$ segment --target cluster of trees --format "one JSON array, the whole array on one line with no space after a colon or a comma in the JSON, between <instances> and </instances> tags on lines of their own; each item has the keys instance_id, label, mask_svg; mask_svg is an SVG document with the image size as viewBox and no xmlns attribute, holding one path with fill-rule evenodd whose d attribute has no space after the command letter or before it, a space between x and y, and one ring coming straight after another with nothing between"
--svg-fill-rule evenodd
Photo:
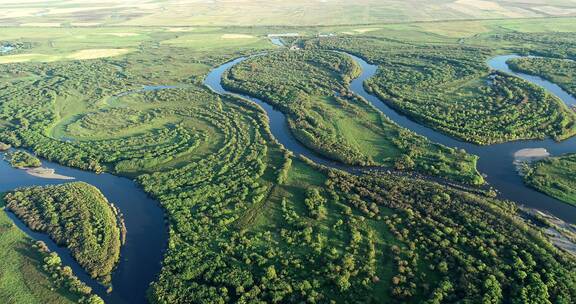
<instances>
[{"instance_id":1,"label":"cluster of trees","mask_svg":"<svg viewBox=\"0 0 576 304\"><path fill-rule=\"evenodd\" d=\"M486 50L456 45L452 46L420 45L398 46L383 40L372 38L332 38L307 42L310 48L328 48L346 50L368 59L379 66L378 73L365 84L369 92L374 93L397 110L416 120L456 137L479 144L489 144L521 139L541 138L550 136L560 140L576 134L576 114L568 110L560 100L545 93L543 89L516 77L490 72L485 62L490 54Z\"/></svg>"},{"instance_id":2,"label":"cluster of trees","mask_svg":"<svg viewBox=\"0 0 576 304\"><path fill-rule=\"evenodd\" d=\"M290 129L296 138L305 145L326 156L346 164L366 166L376 165L394 167L400 170L411 171L415 170L434 175L442 176L469 183L482 184L483 180L475 168L476 160L474 156L431 143L426 139L406 130L400 128L381 113L347 89L348 82L358 74L358 68L348 56L336 52L312 50L294 52L288 51L271 53L267 55L254 57L232 68L224 78L224 85L231 89L260 98L272 104L287 115Z\"/></svg>"},{"instance_id":3,"label":"cluster of trees","mask_svg":"<svg viewBox=\"0 0 576 304\"><path fill-rule=\"evenodd\" d=\"M104 304L104 301L98 296L92 293L92 289L80 280L73 274L73 270L68 266L63 266L61 259L56 252L51 252L44 242L38 241L32 245L42 257L42 268L48 273L52 280L51 282L57 287L63 287L76 297L77 295L79 304Z\"/></svg>"},{"instance_id":4,"label":"cluster of trees","mask_svg":"<svg viewBox=\"0 0 576 304\"><path fill-rule=\"evenodd\" d=\"M548 80L558 85L573 96L576 96L576 84L573 79L576 79L576 61L560 59L535 57L529 57L527 58L516 58L508 61L509 66L514 70L528 74L536 75Z\"/></svg>"},{"instance_id":5,"label":"cluster of trees","mask_svg":"<svg viewBox=\"0 0 576 304\"><path fill-rule=\"evenodd\" d=\"M573 177L576 176L576 154L567 154L557 157L552 157L541 160L531 164L528 164L524 171L524 179L527 184L544 193L570 204L576 205L576 179Z\"/></svg>"},{"instance_id":6,"label":"cluster of trees","mask_svg":"<svg viewBox=\"0 0 576 304\"><path fill-rule=\"evenodd\" d=\"M544 57L567 58L576 58L576 33L570 32L538 32L534 33L508 32L509 33L492 34L485 38L487 39L505 43L505 44L509 45L519 53L529 55L527 54L539 55Z\"/></svg>"},{"instance_id":7,"label":"cluster of trees","mask_svg":"<svg viewBox=\"0 0 576 304\"><path fill-rule=\"evenodd\" d=\"M327 184L329 188L340 193L343 200L362 200L375 203L382 209L393 209L393 214L382 215L382 220L395 240L389 249L396 266L390 282L391 293L397 301L422 302L427 298L431 303L468 302L501 303L508 300L514 303L567 303L574 301L576 278L574 271L576 264L571 256L555 248L533 227L528 226L517 217L514 205L486 197L478 196L428 182L385 175L354 177L333 171ZM378 215L367 215L374 219Z\"/></svg>"},{"instance_id":8,"label":"cluster of trees","mask_svg":"<svg viewBox=\"0 0 576 304\"><path fill-rule=\"evenodd\" d=\"M68 247L72 255L78 262L92 277L97 278L105 282L109 282L111 273L119 259L121 243L120 230L115 211L98 189L83 182L75 182L52 186L21 188L5 195L6 207L16 214L23 222L33 230L47 233L58 244Z\"/></svg>"},{"instance_id":9,"label":"cluster of trees","mask_svg":"<svg viewBox=\"0 0 576 304\"><path fill-rule=\"evenodd\" d=\"M8 152L5 157L11 165L12 167L19 168L32 168L39 167L42 165L39 159L33 155L25 151L18 150L13 152Z\"/></svg>"},{"instance_id":10,"label":"cluster of trees","mask_svg":"<svg viewBox=\"0 0 576 304\"><path fill-rule=\"evenodd\" d=\"M186 90L175 90L161 102L130 102L127 107L144 111L161 108L158 118L177 117L178 123L156 128L143 128L137 133L115 138L103 133L103 138L66 142L46 137L46 131L57 118L57 97L77 86L96 100L120 91L118 87L155 75L135 76L126 71L178 70L176 65L185 60L180 49L166 54L157 48L143 51L124 61L91 61L64 65L36 83L4 84L0 91L0 106L1 140L30 147L53 159L73 166L103 170L114 167L121 172L149 172L136 178L146 191L158 199L166 211L170 232L168 247L159 277L151 286L150 298L153 303L275 303L430 302L505 302L572 303L576 297L576 268L574 260L557 250L534 230L517 219L513 205L416 179L385 175L356 176L338 171L329 171L292 157L272 140L265 115L253 104L230 98L220 98L207 90L193 85ZM279 55L278 59L262 57L264 62L284 67L285 74L263 73L270 76L270 86L264 92L272 101L277 91L287 95L276 102L282 111L312 111L314 104L309 98L320 91L345 110L361 115L369 107L342 88L347 80L343 75L354 75L350 61L341 55L318 51ZM434 145L408 131L397 128L379 116L375 116L386 128L386 134L400 153L391 163L398 167L452 175L470 180L476 175L473 158L464 152ZM83 202L84 191L67 196L40 191L12 198L34 208L20 208L32 224L44 227L60 227L64 216L74 218L74 209L89 211L70 198ZM77 222L73 224L104 239L103 220L91 220L88 226ZM301 118L317 129L327 125L319 114ZM210 64L225 62L229 57L211 55ZM232 73L250 72L250 60ZM58 201L74 207L60 211ZM184 154L186 147L194 147L194 155ZM98 78L90 74L91 68L102 72ZM279 91L282 77L290 84ZM320 75L316 82L310 78L310 72ZM75 83L76 70L80 71L80 83ZM151 167L137 158L157 163ZM363 130L373 130L381 127L373 125ZM31 98L22 93L27 87ZM15 93L10 98L4 92Z\"/></svg>"}]
</instances>

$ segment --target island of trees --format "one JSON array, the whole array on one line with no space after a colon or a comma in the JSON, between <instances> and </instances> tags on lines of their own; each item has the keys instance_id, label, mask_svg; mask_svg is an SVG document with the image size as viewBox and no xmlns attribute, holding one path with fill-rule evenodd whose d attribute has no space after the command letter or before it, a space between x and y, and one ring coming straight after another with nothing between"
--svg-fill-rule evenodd
<instances>
[{"instance_id":1,"label":"island of trees","mask_svg":"<svg viewBox=\"0 0 576 304\"><path fill-rule=\"evenodd\" d=\"M52 186L21 188L5 195L6 208L15 213L27 226L34 230L47 233L55 242L69 248L72 255L85 270L93 277L105 282L109 282L111 273L119 259L121 243L121 235L116 212L97 188L82 182L75 182Z\"/></svg>"}]
</instances>

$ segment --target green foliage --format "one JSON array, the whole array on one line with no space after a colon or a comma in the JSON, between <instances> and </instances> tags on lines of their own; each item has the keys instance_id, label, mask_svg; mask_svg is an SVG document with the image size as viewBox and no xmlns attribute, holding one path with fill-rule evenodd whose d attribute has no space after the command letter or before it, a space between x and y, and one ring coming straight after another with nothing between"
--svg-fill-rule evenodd
<instances>
[{"instance_id":1,"label":"green foliage","mask_svg":"<svg viewBox=\"0 0 576 304\"><path fill-rule=\"evenodd\" d=\"M15 152L10 152L5 155L5 157L11 165L12 167L21 168L26 168L41 167L41 161L36 157L27 152L23 151L13 151Z\"/></svg>"},{"instance_id":2,"label":"green foliage","mask_svg":"<svg viewBox=\"0 0 576 304\"><path fill-rule=\"evenodd\" d=\"M537 162L528 166L524 176L525 182L536 189L549 195L572 205L576 205L576 177L576 154L569 154L557 157L551 157Z\"/></svg>"},{"instance_id":3,"label":"green foliage","mask_svg":"<svg viewBox=\"0 0 576 304\"><path fill-rule=\"evenodd\" d=\"M43 242L35 243L24 234L8 217L4 211L0 211L0 246L2 250L2 258L0 262L0 302L5 303L58 304L83 302L92 298L99 298L91 293L90 288L78 280L73 274L71 269L59 263L60 259L56 254L50 252ZM0 199L0 205L4 206L4 202Z\"/></svg>"},{"instance_id":4,"label":"green foliage","mask_svg":"<svg viewBox=\"0 0 576 304\"><path fill-rule=\"evenodd\" d=\"M77 303L84 304L104 304L104 301L99 296L92 294L92 289L76 277L73 273L72 269L68 266L63 266L61 259L56 252L51 252L42 241L37 241L33 246L38 252L43 259L43 270L45 270L50 277L53 284L58 287L66 289L73 295L79 298Z\"/></svg>"},{"instance_id":5,"label":"green foliage","mask_svg":"<svg viewBox=\"0 0 576 304\"><path fill-rule=\"evenodd\" d=\"M359 207L375 201L379 208L391 208L395 210L393 214L382 219L401 246L391 247L397 265L392 282L392 292L395 297L405 302L423 302L421 296L429 297L431 303L464 302L500 303L502 299L508 299L515 303L543 303L568 300L575 297L576 276L574 272L575 262L570 256L557 250L538 232L524 223L516 215L512 205L486 197L480 197L432 183L383 175L367 176L356 178L334 171L328 184L330 189L343 191L343 200L356 200Z\"/></svg>"},{"instance_id":6,"label":"green foliage","mask_svg":"<svg viewBox=\"0 0 576 304\"><path fill-rule=\"evenodd\" d=\"M272 140L265 115L254 104L228 97L219 97L200 85L201 75L188 75L190 65L214 66L240 54L194 54L183 45L179 48L153 43L142 43L139 51L121 59L0 66L0 70L14 79L0 81L0 140L16 145L23 145L48 158L72 166L99 171L107 170L131 175L165 207L170 236L161 272L148 293L153 303L370 303L427 303L538 300L569 304L576 299L575 263L515 216L513 205L416 179L373 175L356 176L337 171L331 172L291 156ZM387 164L480 183L482 179L475 170L475 159L464 152L441 147L396 126L346 89L346 82L357 72L347 57L329 52L278 52L250 60L231 71L248 88L286 112L294 126L311 134L308 144L327 155L338 155L342 161ZM476 72L478 49L455 51L454 72L444 55L441 66L450 70L446 79ZM144 83L186 83L185 88L154 92L121 93L137 90ZM364 51L382 59L392 48L366 43ZM413 55L417 46L407 46L397 51ZM173 36L169 33L150 33L156 37ZM21 75L34 75L33 81Z\"/></svg>"},{"instance_id":7,"label":"green foliage","mask_svg":"<svg viewBox=\"0 0 576 304\"><path fill-rule=\"evenodd\" d=\"M458 45L435 45L392 42L383 38L332 38L307 41L305 45L309 48L335 49L348 51L359 55L379 66L377 74L366 83L367 90L378 96L392 107L416 120L456 137L479 144L490 144L522 139L542 138L550 136L556 139L563 139L576 134L576 114L568 109L560 100L548 94L541 88L515 77L489 71L485 61L491 53L487 49Z\"/></svg>"},{"instance_id":8,"label":"green foliage","mask_svg":"<svg viewBox=\"0 0 576 304\"><path fill-rule=\"evenodd\" d=\"M107 282L110 280L110 275L119 258L121 242L116 212L97 188L81 182L76 182L53 186L22 188L9 193L5 196L6 206L28 225L33 230L47 233L56 242L69 248L72 255L78 262L91 276Z\"/></svg>"},{"instance_id":9,"label":"green foliage","mask_svg":"<svg viewBox=\"0 0 576 304\"><path fill-rule=\"evenodd\" d=\"M243 92L270 102L288 116L289 126L293 134L305 145L330 158L335 159L347 164L367 166L374 165L383 165L402 170L411 171L415 170L434 175L438 175L469 183L482 184L483 180L476 170L476 160L474 156L431 143L426 139L399 127L365 101L349 91L347 87L349 81L358 74L358 69L348 56L334 52L318 51L282 51L250 59L231 69L224 79L224 84L233 90Z\"/></svg>"},{"instance_id":10,"label":"green foliage","mask_svg":"<svg viewBox=\"0 0 576 304\"><path fill-rule=\"evenodd\" d=\"M573 79L576 79L576 62L572 60L557 59L551 58L540 58L537 57L533 58L520 58L509 60L508 63L513 70L519 71L525 73L539 76L548 80L558 85L573 96L576 96L576 84Z\"/></svg>"}]
</instances>

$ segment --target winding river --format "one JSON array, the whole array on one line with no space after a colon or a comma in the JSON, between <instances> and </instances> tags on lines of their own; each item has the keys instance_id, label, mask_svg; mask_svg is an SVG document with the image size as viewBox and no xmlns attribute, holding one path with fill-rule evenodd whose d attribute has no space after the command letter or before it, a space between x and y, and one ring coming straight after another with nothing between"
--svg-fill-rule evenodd
<instances>
[{"instance_id":1,"label":"winding river","mask_svg":"<svg viewBox=\"0 0 576 304\"><path fill-rule=\"evenodd\" d=\"M108 303L145 303L146 290L159 273L162 259L168 236L167 229L164 220L163 211L157 202L149 197L136 183L129 179L115 176L110 174L98 174L66 167L43 160L43 167L54 169L58 174L74 178L74 181L82 181L97 187L113 203L118 207L124 215L125 223L127 229L126 242L122 248L120 261L112 276L113 293L107 294L104 286L92 279L74 260L67 249L56 245L46 234L33 232L14 215L10 212L6 212L18 227L34 239L44 241L52 251L57 252L61 257L64 265L71 266L76 275ZM33 176L23 170L12 168L6 161L1 161L4 154L0 153L0 192L5 192L20 187L59 184L72 180L49 179Z\"/></svg>"},{"instance_id":2,"label":"winding river","mask_svg":"<svg viewBox=\"0 0 576 304\"><path fill-rule=\"evenodd\" d=\"M65 265L70 265L77 276L89 285L108 303L144 303L147 287L155 278L159 271L168 236L161 207L131 180L109 174L96 174L66 167L43 160L43 167L55 169L58 174L69 176L93 185L100 189L106 197L118 207L124 215L127 232L126 244L122 247L120 263L113 274L113 291L110 295L105 292L105 288L90 278L72 258L67 249L59 247L45 235L31 231L11 213L7 213L21 229L32 237L46 242L50 249L59 253ZM350 83L350 87L353 92L363 97L399 125L438 143L451 147L461 148L480 157L478 167L481 172L487 175L487 181L500 191L501 198L509 199L530 207L547 211L568 222L576 223L576 208L525 186L521 178L516 172L513 162L513 154L520 149L531 148L546 148L553 156L576 151L576 137L558 143L551 139L520 141L485 146L481 146L461 141L417 123L398 113L376 97L366 92L363 83L377 72L377 66L370 64L358 57L348 54L362 69L362 74ZM237 96L253 101L262 107L269 117L271 131L275 138L289 150L326 166L348 170L352 168L325 158L308 148L295 139L289 130L285 115L262 100L228 91L222 87L222 76L227 70L250 57L242 57L226 63L212 70L204 80L204 84L219 94ZM28 174L22 170L12 168L8 163L0 161L0 192L12 190L19 187L39 185L58 184L66 182L62 180L40 178ZM518 56L514 55L496 56L487 63L493 69L512 74L543 87L561 99L568 105L576 105L576 99L554 84L540 78L511 71L506 63L507 60ZM176 86L146 87L145 91L177 88ZM125 94L135 93L139 91L130 91Z\"/></svg>"},{"instance_id":3,"label":"winding river","mask_svg":"<svg viewBox=\"0 0 576 304\"><path fill-rule=\"evenodd\" d=\"M356 94L364 98L399 125L425 137L432 141L450 147L461 148L472 154L479 156L478 167L479 171L487 176L487 182L500 192L500 198L516 201L527 207L544 210L570 223L576 223L576 208L526 186L513 163L514 159L514 153L521 149L534 148L546 148L553 156L576 151L576 136L561 142L557 142L551 139L541 140L527 140L482 146L458 140L426 126L420 124L397 112L373 95L369 94L364 87L364 82L376 73L377 67L354 55L348 54L362 69L362 74L351 82L350 89ZM324 158L308 148L295 139L288 128L285 115L262 100L228 91L222 85L222 76L229 69L250 57L241 57L220 66L211 71L205 79L204 83L215 92L224 95L235 95L253 101L262 107L268 115L270 122L270 129L275 138L289 150L293 152L307 157L318 163L345 170L346 166ZM506 63L508 59L521 57L516 55L503 55L492 58L487 63L492 69L511 74L545 88L548 92L557 96L568 105L576 105L576 99L556 85L539 77L513 72Z\"/></svg>"}]
</instances>

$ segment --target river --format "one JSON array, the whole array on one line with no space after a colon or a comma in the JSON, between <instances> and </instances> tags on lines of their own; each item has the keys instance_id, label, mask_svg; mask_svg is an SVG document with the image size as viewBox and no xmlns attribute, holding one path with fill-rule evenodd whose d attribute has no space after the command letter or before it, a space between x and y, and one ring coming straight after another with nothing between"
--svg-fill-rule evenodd
<instances>
[{"instance_id":1,"label":"river","mask_svg":"<svg viewBox=\"0 0 576 304\"><path fill-rule=\"evenodd\" d=\"M553 156L576 151L576 136L561 142L557 142L551 139L541 140L526 140L483 146L461 141L418 123L397 112L379 99L365 90L364 85L365 81L375 75L377 67L356 56L347 53L362 69L362 74L351 82L350 89L356 94L364 98L400 126L426 137L433 142L465 150L480 157L478 164L479 171L487 176L488 183L500 192L500 198L514 201L528 207L546 211L570 223L576 223L576 208L535 190L525 185L522 178L517 172L514 163L514 153L521 149L532 148L546 148ZM302 144L295 139L288 128L285 115L262 100L228 91L222 85L221 80L225 71L240 63L250 57L242 57L226 63L212 70L205 79L204 84L217 93L239 96L257 103L264 109L270 120L270 129L275 138L289 150L296 154L305 156L320 164L341 169L347 169L342 164L326 159ZM535 84L544 87L548 92L557 96L568 105L576 105L576 100L558 86L539 77L518 73L511 71L506 63L508 59L520 57L516 55L503 55L492 58L487 63L492 69L515 75Z\"/></svg>"},{"instance_id":2,"label":"river","mask_svg":"<svg viewBox=\"0 0 576 304\"><path fill-rule=\"evenodd\" d=\"M90 278L69 255L68 250L58 247L46 235L32 232L9 212L9 215L19 227L35 239L45 240L51 250L58 252L63 259L64 264L72 267L76 275L91 286L107 303L144 303L147 288L159 272L168 237L162 209L156 201L147 196L138 185L129 179L107 174L96 174L66 167L43 160L43 167L55 169L58 174L73 177L77 180L86 182L99 188L106 197L119 208L124 215L127 232L126 244L122 247L120 263L113 274L113 293L107 294L102 286ZM576 137L558 143L551 139L541 140L518 141L486 146L480 146L458 140L413 121L398 113L376 97L366 92L363 83L377 72L377 66L370 64L358 57L348 54L362 69L362 74L351 82L350 87L354 93L363 97L399 125L438 143L451 147L461 148L480 157L477 168L487 176L487 181L499 191L501 198L513 200L526 206L547 211L564 220L572 223L576 223L576 208L555 199L526 186L516 171L513 161L513 154L520 149L531 148L546 148L553 156L576 151ZM222 77L224 72L248 58L242 57L226 63L212 70L204 80L204 84L219 94L239 96L252 101L261 106L268 115L270 122L270 130L277 140L297 155L303 155L317 163L336 168L347 170L351 168L340 163L322 157L296 140L290 131L284 114L262 100L230 92L222 87ZM0 161L0 192L7 191L20 187L63 183L64 181L35 177L22 170L12 168L8 163ZM556 85L538 77L512 72L505 61L517 55L496 56L486 63L493 69L512 74L543 87L569 105L576 105L576 100ZM146 87L146 91L178 88L176 86ZM132 91L128 94L140 91Z\"/></svg>"},{"instance_id":3,"label":"river","mask_svg":"<svg viewBox=\"0 0 576 304\"><path fill-rule=\"evenodd\" d=\"M132 180L108 174L98 174L66 167L43 160L43 167L55 169L56 173L75 178L75 181L83 181L96 187L106 196L108 200L116 205L124 215L125 223L127 229L126 242L121 251L121 256L118 266L112 275L112 282L113 290L111 294L106 293L105 287L93 280L89 276L73 259L66 248L59 247L44 234L32 232L10 212L6 212L14 221L17 226L34 239L43 240L51 250L57 252L62 258L63 264L72 267L74 273L108 303L146 303L145 295L150 283L155 279L160 270L164 251L167 243L168 234L164 219L163 211L157 201L153 200ZM13 168L5 161L0 161L0 192L5 192L20 187L60 184L71 180L47 179L30 175L23 170ZM0 160L4 154L0 153Z\"/></svg>"}]
</instances>

